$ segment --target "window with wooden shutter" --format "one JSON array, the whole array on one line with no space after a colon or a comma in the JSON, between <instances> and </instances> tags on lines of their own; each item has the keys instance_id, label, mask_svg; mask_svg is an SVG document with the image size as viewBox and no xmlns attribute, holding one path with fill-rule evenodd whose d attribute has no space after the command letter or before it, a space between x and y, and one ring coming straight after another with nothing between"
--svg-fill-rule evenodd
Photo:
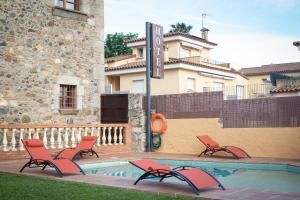
<instances>
[{"instance_id":1,"label":"window with wooden shutter","mask_svg":"<svg viewBox=\"0 0 300 200\"><path fill-rule=\"evenodd\" d=\"M79 11L80 9L80 0L56 0L56 6L58 6L62 7L66 9Z\"/></svg>"}]
</instances>

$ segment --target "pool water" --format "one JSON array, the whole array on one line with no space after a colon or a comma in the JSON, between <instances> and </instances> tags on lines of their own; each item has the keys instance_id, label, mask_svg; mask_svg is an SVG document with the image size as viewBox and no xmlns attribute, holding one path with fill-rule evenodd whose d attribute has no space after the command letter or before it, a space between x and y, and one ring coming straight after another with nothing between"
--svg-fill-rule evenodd
<instances>
[{"instance_id":1,"label":"pool water","mask_svg":"<svg viewBox=\"0 0 300 200\"><path fill-rule=\"evenodd\" d=\"M222 183L225 188L244 188L264 190L269 190L277 192L300 192L300 167L283 164L262 164L244 163L214 162L192 161L164 160L155 160L159 163L174 166L193 166L205 170L214 176ZM116 161L112 162L108 162L91 164L80 165L87 174L107 176L124 177L132 178L136 179L144 173L144 172L126 161ZM175 181L180 182L175 178L169 178L164 181Z\"/></svg>"}]
</instances>

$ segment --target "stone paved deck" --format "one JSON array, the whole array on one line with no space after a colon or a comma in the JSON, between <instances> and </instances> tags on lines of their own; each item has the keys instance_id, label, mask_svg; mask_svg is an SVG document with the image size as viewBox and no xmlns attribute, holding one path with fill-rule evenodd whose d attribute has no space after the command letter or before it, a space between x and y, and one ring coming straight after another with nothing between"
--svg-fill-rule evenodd
<instances>
[{"instance_id":1,"label":"stone paved deck","mask_svg":"<svg viewBox=\"0 0 300 200\"><path fill-rule=\"evenodd\" d=\"M134 179L130 178L97 176L73 174L65 176L62 178L58 177L54 170L48 169L43 172L39 169L30 169L26 168L22 174L60 180L72 181L118 187L149 192L169 194L176 196L180 195L197 197L186 184L175 183L171 182L164 182L157 184L157 182L145 180L141 181L138 185L133 185ZM217 188L212 188L207 190L201 191L200 197L229 200L230 199L257 200L255 199L274 200L300 200L300 193L290 193L276 192L268 190L256 190L244 188L240 189L228 189L224 191ZM85 158L76 161L81 164L110 161L115 160L125 160L145 158L154 159L152 158L185 160L199 160L199 158L194 155L163 154L160 153L127 153L123 154L110 154L102 155L100 159L90 158ZM219 157L220 158L201 158L201 160L206 161L233 162L265 163L285 163L300 166L300 160L267 158L255 158L239 160ZM9 173L20 174L18 171L27 160L21 159L23 160L3 161L0 162L0 171Z\"/></svg>"}]
</instances>

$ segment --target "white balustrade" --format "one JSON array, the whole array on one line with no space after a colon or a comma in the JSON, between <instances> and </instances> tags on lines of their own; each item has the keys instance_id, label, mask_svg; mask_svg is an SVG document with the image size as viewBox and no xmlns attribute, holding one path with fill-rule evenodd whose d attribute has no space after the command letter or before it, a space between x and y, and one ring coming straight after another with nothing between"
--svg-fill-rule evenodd
<instances>
[{"instance_id":1,"label":"white balustrade","mask_svg":"<svg viewBox=\"0 0 300 200\"><path fill-rule=\"evenodd\" d=\"M91 136L94 136L94 127L92 127L91 130Z\"/></svg>"},{"instance_id":2,"label":"white balustrade","mask_svg":"<svg viewBox=\"0 0 300 200\"><path fill-rule=\"evenodd\" d=\"M16 129L12 129L12 133L11 144L11 149L12 151L16 151L17 150L16 147L16 142L15 137Z\"/></svg>"},{"instance_id":3,"label":"white balustrade","mask_svg":"<svg viewBox=\"0 0 300 200\"><path fill-rule=\"evenodd\" d=\"M53 149L55 148L55 143L54 134L55 128L51 128L50 142L50 148Z\"/></svg>"},{"instance_id":4,"label":"white balustrade","mask_svg":"<svg viewBox=\"0 0 300 200\"><path fill-rule=\"evenodd\" d=\"M124 125L117 125L111 126L99 124L75 125L76 124L68 125L31 125L28 124L24 125L0 125L0 134L2 134L2 141L0 140L1 147L0 151L23 151L25 150L24 146L22 142L23 139L37 139L41 138L46 148L55 149L74 147L80 142L82 138L82 134L85 136L91 135L92 136L96 136L97 138L95 146L101 148L101 146L111 146L124 145L123 141L125 136L126 131L123 130L128 126ZM82 129L84 129L84 133L82 133ZM39 135L41 132L41 136Z\"/></svg>"},{"instance_id":5,"label":"white balustrade","mask_svg":"<svg viewBox=\"0 0 300 200\"><path fill-rule=\"evenodd\" d=\"M108 145L112 145L111 140L112 139L111 132L112 127L108 127L108 139L107 137L108 141Z\"/></svg>"},{"instance_id":6,"label":"white balustrade","mask_svg":"<svg viewBox=\"0 0 300 200\"><path fill-rule=\"evenodd\" d=\"M71 137L71 147L74 148L76 146L75 133L76 128L72 128Z\"/></svg>"},{"instance_id":7,"label":"white balustrade","mask_svg":"<svg viewBox=\"0 0 300 200\"><path fill-rule=\"evenodd\" d=\"M123 127L121 127L123 126L119 127L119 144L122 145L123 145Z\"/></svg>"},{"instance_id":8,"label":"white balustrade","mask_svg":"<svg viewBox=\"0 0 300 200\"><path fill-rule=\"evenodd\" d=\"M34 129L30 128L29 127L28 134L28 139L32 139L32 130Z\"/></svg>"},{"instance_id":9,"label":"white balustrade","mask_svg":"<svg viewBox=\"0 0 300 200\"><path fill-rule=\"evenodd\" d=\"M103 129L102 136L102 144L105 145L106 145L106 127L103 127L102 131Z\"/></svg>"},{"instance_id":10,"label":"white balustrade","mask_svg":"<svg viewBox=\"0 0 300 200\"><path fill-rule=\"evenodd\" d=\"M43 141L44 145L48 150L48 145L47 134L48 128L44 128L43 137Z\"/></svg>"},{"instance_id":11,"label":"white balustrade","mask_svg":"<svg viewBox=\"0 0 300 200\"><path fill-rule=\"evenodd\" d=\"M23 143L22 142L24 135L24 129L22 129L24 128L20 129L19 145L19 150L21 151L25 150L24 147Z\"/></svg>"},{"instance_id":12,"label":"white balustrade","mask_svg":"<svg viewBox=\"0 0 300 200\"><path fill-rule=\"evenodd\" d=\"M38 128L37 128L34 135L34 139L39 139L39 133L40 129Z\"/></svg>"},{"instance_id":13,"label":"white balustrade","mask_svg":"<svg viewBox=\"0 0 300 200\"><path fill-rule=\"evenodd\" d=\"M69 148L69 144L68 146L69 140L68 139L69 135L68 137L69 128L65 128L64 141L64 146L65 148Z\"/></svg>"},{"instance_id":14,"label":"white balustrade","mask_svg":"<svg viewBox=\"0 0 300 200\"><path fill-rule=\"evenodd\" d=\"M86 127L85 126L84 136L87 136L88 134L88 129L90 128Z\"/></svg>"},{"instance_id":15,"label":"white balustrade","mask_svg":"<svg viewBox=\"0 0 300 200\"><path fill-rule=\"evenodd\" d=\"M97 137L96 145L99 146L100 146L100 134L101 128L99 127L97 127L97 133L96 137Z\"/></svg>"},{"instance_id":16,"label":"white balustrade","mask_svg":"<svg viewBox=\"0 0 300 200\"><path fill-rule=\"evenodd\" d=\"M82 130L81 126L78 130L77 138L77 142L78 144L81 140L81 136Z\"/></svg>"},{"instance_id":17,"label":"white balustrade","mask_svg":"<svg viewBox=\"0 0 300 200\"><path fill-rule=\"evenodd\" d=\"M63 128L59 128L58 130L57 143L59 149L63 147L62 144L61 136L61 132Z\"/></svg>"},{"instance_id":18,"label":"white balustrade","mask_svg":"<svg viewBox=\"0 0 300 200\"><path fill-rule=\"evenodd\" d=\"M2 141L3 147L3 151L8 151L7 144L8 144L7 139L7 129L4 129L3 136L3 143Z\"/></svg>"}]
</instances>

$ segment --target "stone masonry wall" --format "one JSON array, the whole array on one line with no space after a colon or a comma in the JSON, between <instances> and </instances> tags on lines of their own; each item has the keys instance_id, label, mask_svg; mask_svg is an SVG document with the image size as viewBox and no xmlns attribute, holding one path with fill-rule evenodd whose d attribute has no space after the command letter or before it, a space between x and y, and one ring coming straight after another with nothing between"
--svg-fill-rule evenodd
<instances>
[{"instance_id":1,"label":"stone masonry wall","mask_svg":"<svg viewBox=\"0 0 300 200\"><path fill-rule=\"evenodd\" d=\"M129 123L131 127L132 141L132 151L137 152L141 152L145 151L146 147L146 138L145 117L145 112L143 109L143 98L144 96L140 94L129 94L128 96L129 100L128 111Z\"/></svg>"},{"instance_id":2,"label":"stone masonry wall","mask_svg":"<svg viewBox=\"0 0 300 200\"><path fill-rule=\"evenodd\" d=\"M81 0L81 11L77 12L55 7L53 0L0 0L0 124L7 123L76 123L100 122L100 94L104 87L103 21L103 0ZM77 114L61 114L59 108L59 84L65 84L76 85L77 89Z\"/></svg>"}]
</instances>

